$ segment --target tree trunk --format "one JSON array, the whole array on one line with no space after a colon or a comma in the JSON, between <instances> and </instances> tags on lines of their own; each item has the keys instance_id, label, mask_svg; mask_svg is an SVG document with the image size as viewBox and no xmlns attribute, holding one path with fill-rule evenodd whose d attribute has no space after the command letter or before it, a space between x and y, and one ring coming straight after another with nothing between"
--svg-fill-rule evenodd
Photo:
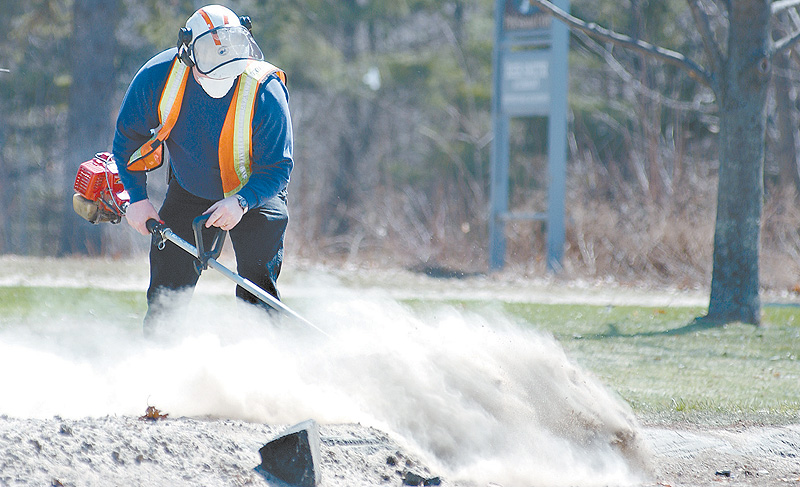
<instances>
[{"instance_id":1,"label":"tree trunk","mask_svg":"<svg viewBox=\"0 0 800 487\"><path fill-rule=\"evenodd\" d=\"M4 175L0 179L0 229L2 229L2 237L0 237L0 255L10 251L10 220L7 213L11 205L11 185L9 179L9 173L4 160L3 151L0 149L0 174ZM5 119L0 116L0 148L5 144ZM5 106L0 106L0 107L5 114Z\"/></svg>"},{"instance_id":2,"label":"tree trunk","mask_svg":"<svg viewBox=\"0 0 800 487\"><path fill-rule=\"evenodd\" d=\"M115 72L114 62L116 41L115 36L120 0L75 0L73 6L73 31L71 61L71 83L67 121L67 147L64 159L63 182L65 189L71 188L80 163L91 158L96 152L108 150L113 135L112 104L115 87L114 77L109 75ZM83 220L71 210L69 202L65 202L59 254L100 254L102 245L100 226L94 226ZM68 190L64 200L71 198L72 192Z\"/></svg>"},{"instance_id":3,"label":"tree trunk","mask_svg":"<svg viewBox=\"0 0 800 487\"><path fill-rule=\"evenodd\" d=\"M766 0L742 0L730 3L728 51L727 61L720 76L718 99L720 110L720 166L710 303L707 318L714 322L729 322L738 321L760 325L759 266L760 222L762 211L763 185L763 170L765 153L767 88L770 74L769 49L770 2Z\"/></svg>"},{"instance_id":4,"label":"tree trunk","mask_svg":"<svg viewBox=\"0 0 800 487\"><path fill-rule=\"evenodd\" d=\"M642 143L641 163L633 162L644 166L640 170L643 175L643 181L647 184L641 188L648 192L652 202L660 204L662 186L660 174L659 145L661 107L646 94L640 93L636 98L637 103L639 132ZM644 10L645 6L641 0L631 0L631 37L638 40L644 40L642 33L647 30L646 17ZM648 66L648 57L644 54L640 54L634 58L640 84L647 89L652 89L650 70ZM639 154L628 156L638 158Z\"/></svg>"},{"instance_id":5,"label":"tree trunk","mask_svg":"<svg viewBox=\"0 0 800 487\"><path fill-rule=\"evenodd\" d=\"M352 211L358 204L357 176L358 178L357 157L355 143L355 128L359 122L359 106L355 94L349 92L344 95L343 106L345 118L343 126L340 130L337 159L332 177L333 183L329 206L332 214L325 224L327 233L334 235L344 235L350 231L352 223ZM356 14L358 7L355 2L351 2L353 11L344 21L343 30L343 57L346 63L355 63L358 55L357 39L358 25Z\"/></svg>"}]
</instances>

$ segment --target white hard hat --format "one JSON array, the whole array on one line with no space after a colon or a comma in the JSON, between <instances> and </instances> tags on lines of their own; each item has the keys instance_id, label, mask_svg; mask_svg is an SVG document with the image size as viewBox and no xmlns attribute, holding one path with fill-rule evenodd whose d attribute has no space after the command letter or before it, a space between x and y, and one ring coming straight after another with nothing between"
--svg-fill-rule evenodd
<instances>
[{"instance_id":1,"label":"white hard hat","mask_svg":"<svg viewBox=\"0 0 800 487\"><path fill-rule=\"evenodd\" d=\"M208 5L197 10L187 21L185 27L179 31L179 55L186 64L195 66L199 73L211 79L225 79L234 78L244 72L249 60L263 60L263 54L250 33L249 18L239 17L229 8L219 5Z\"/></svg>"}]
</instances>

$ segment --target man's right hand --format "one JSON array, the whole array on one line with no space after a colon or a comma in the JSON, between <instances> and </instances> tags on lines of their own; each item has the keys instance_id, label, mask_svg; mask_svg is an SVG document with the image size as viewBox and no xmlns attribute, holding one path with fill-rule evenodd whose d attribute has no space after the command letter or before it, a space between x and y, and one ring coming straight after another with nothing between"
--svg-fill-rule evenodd
<instances>
[{"instance_id":1,"label":"man's right hand","mask_svg":"<svg viewBox=\"0 0 800 487\"><path fill-rule=\"evenodd\" d=\"M150 219L154 219L160 222L160 218L156 210L148 198L136 202L129 205L126 211L126 219L129 225L142 235L148 236L150 233L146 227L146 222Z\"/></svg>"}]
</instances>

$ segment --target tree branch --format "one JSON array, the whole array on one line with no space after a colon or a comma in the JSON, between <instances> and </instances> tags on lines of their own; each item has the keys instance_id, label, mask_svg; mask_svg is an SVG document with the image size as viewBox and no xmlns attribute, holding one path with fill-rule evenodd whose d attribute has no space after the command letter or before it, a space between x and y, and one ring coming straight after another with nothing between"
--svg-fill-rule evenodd
<instances>
[{"instance_id":1,"label":"tree branch","mask_svg":"<svg viewBox=\"0 0 800 487\"><path fill-rule=\"evenodd\" d=\"M713 35L708 17L705 11L701 6L698 0L687 0L693 18L700 34L706 53L710 60L712 65L712 69L714 73L719 73L724 62L724 57Z\"/></svg>"},{"instance_id":2,"label":"tree branch","mask_svg":"<svg viewBox=\"0 0 800 487\"><path fill-rule=\"evenodd\" d=\"M594 23L587 23L567 13L547 0L532 0L532 2L553 16L567 25L570 29L579 30L595 38L606 41L631 50L645 54L685 70L691 78L716 90L714 78L700 66L682 54L668 49L656 46L604 28Z\"/></svg>"},{"instance_id":3,"label":"tree branch","mask_svg":"<svg viewBox=\"0 0 800 487\"><path fill-rule=\"evenodd\" d=\"M785 50L790 49L800 40L800 16L797 12L797 7L800 6L800 0L780 0L771 3L771 11L774 17L782 12L786 11L790 18L791 22L796 30L773 43L770 52L771 57Z\"/></svg>"},{"instance_id":4,"label":"tree branch","mask_svg":"<svg viewBox=\"0 0 800 487\"><path fill-rule=\"evenodd\" d=\"M697 97L695 101L689 102L678 100L665 96L661 93L646 86L625 69L623 65L615 58L613 54L606 49L590 36L583 32L579 31L575 34L586 46L603 58L606 63L623 81L632 85L637 92L656 102L675 110L686 110L708 114L715 113L716 109L711 106L703 104L703 98Z\"/></svg>"},{"instance_id":5,"label":"tree branch","mask_svg":"<svg viewBox=\"0 0 800 487\"><path fill-rule=\"evenodd\" d=\"M772 14L776 14L784 10L800 6L800 0L778 0L773 2L770 6Z\"/></svg>"},{"instance_id":6,"label":"tree branch","mask_svg":"<svg viewBox=\"0 0 800 487\"><path fill-rule=\"evenodd\" d=\"M771 57L785 50L793 48L800 40L800 30L798 30L793 33L782 38L778 41L773 43L773 46L770 52L770 57Z\"/></svg>"}]
</instances>

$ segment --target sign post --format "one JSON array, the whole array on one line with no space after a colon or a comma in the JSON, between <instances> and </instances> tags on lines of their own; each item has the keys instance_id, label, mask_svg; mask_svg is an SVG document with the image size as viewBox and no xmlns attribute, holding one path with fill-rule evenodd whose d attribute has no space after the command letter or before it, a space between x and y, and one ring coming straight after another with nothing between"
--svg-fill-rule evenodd
<instances>
[{"instance_id":1,"label":"sign post","mask_svg":"<svg viewBox=\"0 0 800 487\"><path fill-rule=\"evenodd\" d=\"M492 121L494 134L491 158L491 205L489 223L489 270L499 270L504 266L506 249L505 240L505 222L515 220L545 220L547 232L547 262L549 270L558 271L561 266L565 235L566 148L568 75L568 28L561 23L553 21L552 17L531 4L530 0L497 0L495 8L496 31L493 58L493 84ZM511 117L548 116L548 188L547 211L540 213L518 213L509 210L509 128ZM569 0L557 0L552 3L569 12Z\"/></svg>"}]
</instances>

